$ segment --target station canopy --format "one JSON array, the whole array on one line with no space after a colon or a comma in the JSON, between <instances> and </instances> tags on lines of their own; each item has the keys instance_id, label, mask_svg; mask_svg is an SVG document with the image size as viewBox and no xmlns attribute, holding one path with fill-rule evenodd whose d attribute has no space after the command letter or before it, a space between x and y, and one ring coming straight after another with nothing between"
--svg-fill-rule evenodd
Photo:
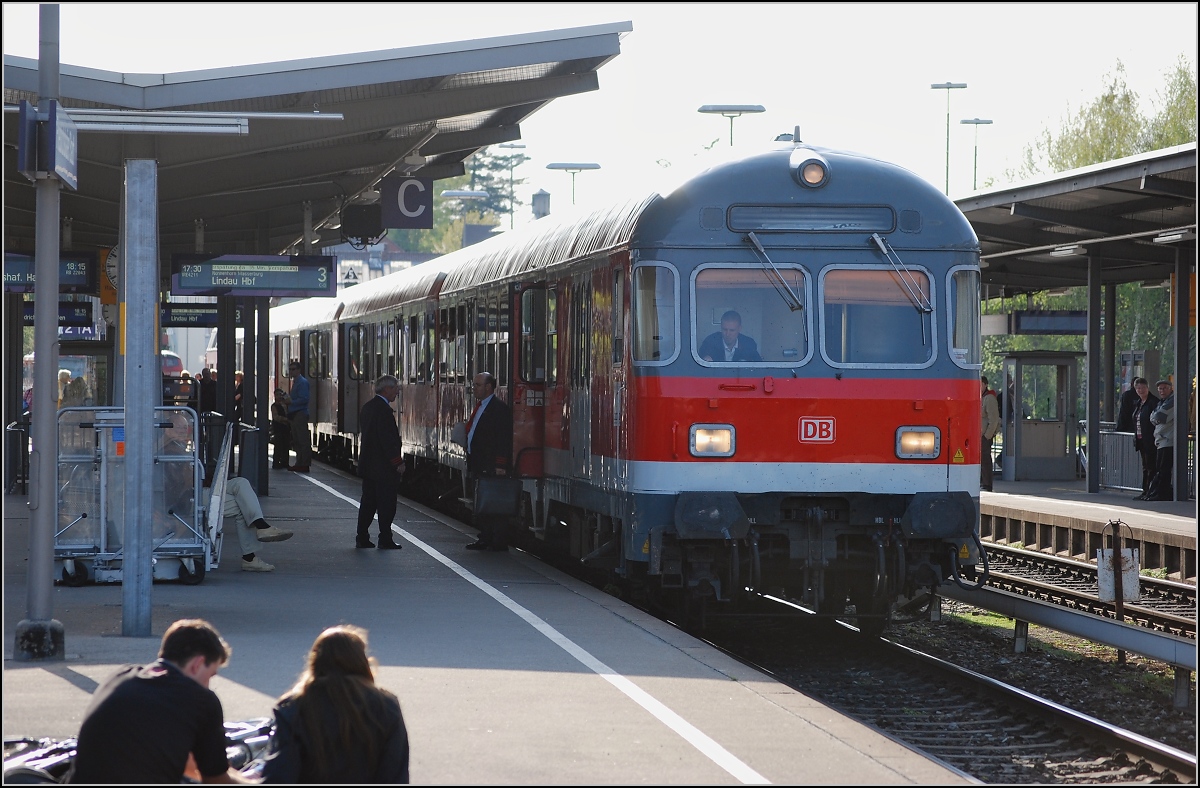
<instances>
[{"instance_id":1,"label":"station canopy","mask_svg":"<svg viewBox=\"0 0 1200 788\"><path fill-rule=\"evenodd\" d=\"M70 222L73 249L116 245L125 159L150 158L157 160L159 245L164 260L176 252L196 252L197 226L202 226L205 253L271 253L302 252L305 202L311 205L312 224L324 245L341 240L335 226L345 203L369 201L383 176L393 172L438 180L464 174L464 160L483 147L521 139L520 123L554 99L599 89L598 69L620 53L620 38L633 29L628 22L372 52L169 74L116 73L61 64L60 100L78 126L78 191L61 190L61 216ZM17 171L17 105L23 100L38 104L38 61L4 56L5 147L4 235L6 251L33 251L35 236L35 187ZM164 131L164 124L210 123L240 115L239 132L195 134Z\"/></svg>"},{"instance_id":2,"label":"station canopy","mask_svg":"<svg viewBox=\"0 0 1200 788\"><path fill-rule=\"evenodd\" d=\"M1102 284L1138 282L1159 285L1175 273L1176 253L1194 264L1196 256L1197 143L1191 143L1127 157L977 194L955 201L979 237L985 297L1007 296L1088 284L1088 257L1100 260Z\"/></svg>"}]
</instances>

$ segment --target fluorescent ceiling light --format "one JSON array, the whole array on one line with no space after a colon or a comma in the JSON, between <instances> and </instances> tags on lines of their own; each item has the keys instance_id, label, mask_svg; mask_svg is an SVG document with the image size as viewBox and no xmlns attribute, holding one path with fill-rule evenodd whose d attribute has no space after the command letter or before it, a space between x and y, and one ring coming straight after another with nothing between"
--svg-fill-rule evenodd
<instances>
[{"instance_id":1,"label":"fluorescent ceiling light","mask_svg":"<svg viewBox=\"0 0 1200 788\"><path fill-rule=\"evenodd\" d=\"M1190 230L1178 230L1165 232L1153 238L1153 243L1173 243L1188 240L1193 240L1196 236L1194 231Z\"/></svg>"},{"instance_id":2,"label":"fluorescent ceiling light","mask_svg":"<svg viewBox=\"0 0 1200 788\"><path fill-rule=\"evenodd\" d=\"M1057 247L1050 252L1050 257L1056 257L1076 256L1088 254L1086 248L1076 244Z\"/></svg>"}]
</instances>

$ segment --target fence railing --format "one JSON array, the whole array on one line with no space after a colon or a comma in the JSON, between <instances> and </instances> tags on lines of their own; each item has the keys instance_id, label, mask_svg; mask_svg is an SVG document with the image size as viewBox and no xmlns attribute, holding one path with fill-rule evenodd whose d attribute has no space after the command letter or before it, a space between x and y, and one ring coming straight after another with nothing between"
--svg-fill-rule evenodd
<instances>
[{"instance_id":1,"label":"fence railing","mask_svg":"<svg viewBox=\"0 0 1200 788\"><path fill-rule=\"evenodd\" d=\"M1102 429L1099 434L1100 442L1100 451L1099 486L1103 488L1133 491L1140 491L1142 487L1142 468L1140 455L1134 448L1134 434L1129 432L1106 431ZM1189 436L1185 455L1188 469L1188 491L1195 491L1195 469L1192 459L1194 455L1194 436Z\"/></svg>"}]
</instances>

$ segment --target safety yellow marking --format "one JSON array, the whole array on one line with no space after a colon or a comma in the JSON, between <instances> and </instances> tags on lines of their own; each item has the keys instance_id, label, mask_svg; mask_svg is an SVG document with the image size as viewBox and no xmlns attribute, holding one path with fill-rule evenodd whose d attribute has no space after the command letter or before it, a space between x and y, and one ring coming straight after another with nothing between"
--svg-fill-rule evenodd
<instances>
[{"instance_id":1,"label":"safety yellow marking","mask_svg":"<svg viewBox=\"0 0 1200 788\"><path fill-rule=\"evenodd\" d=\"M645 541L641 552L645 555L649 554L650 550L649 537Z\"/></svg>"},{"instance_id":2,"label":"safety yellow marking","mask_svg":"<svg viewBox=\"0 0 1200 788\"><path fill-rule=\"evenodd\" d=\"M964 456L962 450L958 449L955 453L952 459L952 463L964 463Z\"/></svg>"},{"instance_id":3,"label":"safety yellow marking","mask_svg":"<svg viewBox=\"0 0 1200 788\"><path fill-rule=\"evenodd\" d=\"M962 559L969 559L970 555L967 545L964 543L959 550L958 557Z\"/></svg>"}]
</instances>

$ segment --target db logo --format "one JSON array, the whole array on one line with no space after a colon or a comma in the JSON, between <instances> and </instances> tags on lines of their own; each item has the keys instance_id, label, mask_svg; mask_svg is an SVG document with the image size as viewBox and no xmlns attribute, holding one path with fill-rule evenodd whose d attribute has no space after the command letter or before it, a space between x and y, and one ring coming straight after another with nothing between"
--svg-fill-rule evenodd
<instances>
[{"instance_id":1,"label":"db logo","mask_svg":"<svg viewBox=\"0 0 1200 788\"><path fill-rule=\"evenodd\" d=\"M805 417L800 419L799 426L799 440L803 442L832 443L835 439L835 420L830 417Z\"/></svg>"}]
</instances>

